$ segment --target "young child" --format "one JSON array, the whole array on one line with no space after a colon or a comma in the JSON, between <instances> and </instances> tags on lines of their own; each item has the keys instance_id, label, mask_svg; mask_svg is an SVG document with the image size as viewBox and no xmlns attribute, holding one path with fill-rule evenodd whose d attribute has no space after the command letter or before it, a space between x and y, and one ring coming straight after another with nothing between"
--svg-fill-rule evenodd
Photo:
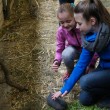
<instances>
[{"instance_id":1,"label":"young child","mask_svg":"<svg viewBox=\"0 0 110 110\"><path fill-rule=\"evenodd\" d=\"M80 32L77 28L76 30L76 25L73 13L74 11L74 7L70 5L72 4L67 3L60 5L60 6L58 10L57 15L59 21L61 25L58 29L57 34L57 40L56 53L55 58L53 63L52 68L55 72L57 72L61 62L63 60L65 65L67 68L67 72L64 74L63 79L64 80L68 78L74 67L74 60L79 58L82 48L81 47L81 43ZM89 64L89 69L94 69L96 60L97 60L98 56L96 55L95 55L90 65Z\"/></svg>"},{"instance_id":2,"label":"young child","mask_svg":"<svg viewBox=\"0 0 110 110\"><path fill-rule=\"evenodd\" d=\"M75 8L74 12L74 16L77 23L77 28L79 28L83 36L82 35L83 41L83 47L79 60L76 65L76 66L72 72L72 73L69 78L61 89L61 90L53 94L52 99L54 99L54 100L60 96L64 96L71 91L71 90L79 78L80 80L80 82L81 92L79 97L80 103L86 106L92 105L98 102L100 107L109 107L110 109L110 15L100 0L86 0L78 3L78 4ZM84 71L91 60L93 55L94 55L94 52L97 52L100 58L99 66L93 71L88 74L83 75Z\"/></svg>"}]
</instances>

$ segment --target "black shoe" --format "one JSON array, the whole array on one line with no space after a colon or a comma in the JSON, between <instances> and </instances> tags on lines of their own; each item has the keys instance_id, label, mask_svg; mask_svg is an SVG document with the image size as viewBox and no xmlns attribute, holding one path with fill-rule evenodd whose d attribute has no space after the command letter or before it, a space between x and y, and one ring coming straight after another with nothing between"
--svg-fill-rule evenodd
<instances>
[{"instance_id":1,"label":"black shoe","mask_svg":"<svg viewBox=\"0 0 110 110\"><path fill-rule=\"evenodd\" d=\"M98 107L103 108L110 108L110 97L107 97L103 99L97 104Z\"/></svg>"},{"instance_id":2,"label":"black shoe","mask_svg":"<svg viewBox=\"0 0 110 110\"><path fill-rule=\"evenodd\" d=\"M52 99L52 95L51 92L47 98L47 104L56 110L66 110L67 108L67 104L64 100L63 101L60 97L55 100Z\"/></svg>"}]
</instances>

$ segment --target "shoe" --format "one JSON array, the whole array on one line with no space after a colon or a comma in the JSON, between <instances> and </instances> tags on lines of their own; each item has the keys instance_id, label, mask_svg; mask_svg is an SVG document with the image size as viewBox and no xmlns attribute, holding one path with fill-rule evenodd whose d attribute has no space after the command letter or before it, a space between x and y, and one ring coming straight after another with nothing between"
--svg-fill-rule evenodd
<instances>
[{"instance_id":1,"label":"shoe","mask_svg":"<svg viewBox=\"0 0 110 110\"><path fill-rule=\"evenodd\" d=\"M110 108L110 97L107 97L103 99L97 104L98 107L103 108Z\"/></svg>"},{"instance_id":2,"label":"shoe","mask_svg":"<svg viewBox=\"0 0 110 110\"><path fill-rule=\"evenodd\" d=\"M62 77L62 81L65 82L66 82L70 75L70 74L66 72L66 74L65 72L63 76Z\"/></svg>"},{"instance_id":3,"label":"shoe","mask_svg":"<svg viewBox=\"0 0 110 110\"><path fill-rule=\"evenodd\" d=\"M51 92L47 98L47 103L48 105L56 110L66 110L67 108L67 103L62 99L60 97L55 100L52 99L52 94Z\"/></svg>"}]
</instances>

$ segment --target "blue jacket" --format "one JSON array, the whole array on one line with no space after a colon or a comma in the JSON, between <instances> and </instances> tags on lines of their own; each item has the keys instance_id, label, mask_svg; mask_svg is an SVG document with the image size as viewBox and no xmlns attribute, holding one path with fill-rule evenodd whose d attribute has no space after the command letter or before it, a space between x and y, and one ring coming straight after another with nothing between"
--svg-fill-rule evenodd
<instances>
[{"instance_id":1,"label":"blue jacket","mask_svg":"<svg viewBox=\"0 0 110 110\"><path fill-rule=\"evenodd\" d=\"M62 94L66 91L70 92L73 87L78 80L84 72L86 68L91 60L94 54L94 52L90 52L90 51L84 48L83 47L82 52L78 61L75 68L74 69L71 74L69 78L65 83L61 90L60 90ZM100 60L99 65L103 68L110 68L110 43L109 44L105 50L99 53L97 53L99 56ZM94 42L96 37L97 33L92 33L94 34L90 36L86 36L85 39L90 42ZM108 60L109 60L109 61L105 61Z\"/></svg>"}]
</instances>

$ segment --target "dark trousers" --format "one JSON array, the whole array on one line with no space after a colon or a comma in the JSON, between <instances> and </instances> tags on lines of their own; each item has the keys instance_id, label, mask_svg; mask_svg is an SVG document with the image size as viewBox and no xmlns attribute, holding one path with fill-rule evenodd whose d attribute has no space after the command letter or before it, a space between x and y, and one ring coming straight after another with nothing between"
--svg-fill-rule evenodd
<instances>
[{"instance_id":1,"label":"dark trousers","mask_svg":"<svg viewBox=\"0 0 110 110\"><path fill-rule=\"evenodd\" d=\"M61 4L66 3L74 3L74 0L59 0L60 5Z\"/></svg>"},{"instance_id":2,"label":"dark trousers","mask_svg":"<svg viewBox=\"0 0 110 110\"><path fill-rule=\"evenodd\" d=\"M110 69L103 69L99 67L100 68L98 68L92 72L85 75L80 78L80 86L82 91L81 91L79 99L81 104L87 106L92 105L99 101L100 99L105 97L110 96Z\"/></svg>"}]
</instances>

